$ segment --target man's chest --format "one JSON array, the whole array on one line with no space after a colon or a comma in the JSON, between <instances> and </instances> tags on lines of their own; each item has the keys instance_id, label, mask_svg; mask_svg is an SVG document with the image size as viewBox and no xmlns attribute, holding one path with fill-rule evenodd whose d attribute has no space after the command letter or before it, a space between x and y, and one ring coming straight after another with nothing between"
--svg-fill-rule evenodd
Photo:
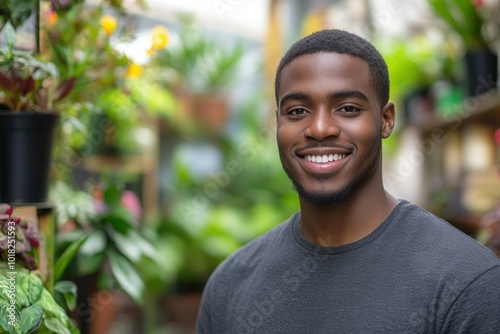
<instances>
[{"instance_id":1,"label":"man's chest","mask_svg":"<svg viewBox=\"0 0 500 334\"><path fill-rule=\"evenodd\" d=\"M271 270L266 274L260 273L254 277L249 277L235 286L228 295L226 307L226 333L377 333L433 333L435 328L439 298L436 292L431 289L424 289L425 283L416 281L403 281L401 277L396 277L390 273L386 275L368 275L360 273L327 270L318 263L306 261L291 270L278 272Z\"/></svg>"}]
</instances>

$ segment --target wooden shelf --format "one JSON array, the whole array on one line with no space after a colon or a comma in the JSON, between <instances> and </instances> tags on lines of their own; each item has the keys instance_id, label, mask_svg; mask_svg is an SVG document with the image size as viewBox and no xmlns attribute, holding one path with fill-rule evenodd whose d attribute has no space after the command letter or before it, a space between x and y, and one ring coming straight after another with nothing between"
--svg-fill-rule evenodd
<instances>
[{"instance_id":1,"label":"wooden shelf","mask_svg":"<svg viewBox=\"0 0 500 334\"><path fill-rule=\"evenodd\" d=\"M422 180L433 180L424 184L422 189L426 202L423 207L441 217L467 234L475 234L480 228L479 222L482 216L492 208L500 203L500 146L495 148L493 133L496 128L500 128L500 89L475 97L470 97L464 100L461 109L457 109L456 113L439 119L431 119L418 123L408 124L408 128L416 129L420 136L419 140L433 147L432 151L424 152L424 161L421 166L423 174ZM444 201L435 196L448 196L447 200L441 204L442 208L437 209L438 201ZM479 160L474 157L474 153L479 153ZM483 161L477 164L473 163Z\"/></svg>"},{"instance_id":2,"label":"wooden shelf","mask_svg":"<svg viewBox=\"0 0 500 334\"><path fill-rule=\"evenodd\" d=\"M462 108L455 113L442 118L438 118L415 124L423 133L428 133L438 128L443 129L447 129L449 128L456 129L460 127L466 122L470 121L485 122L500 122L500 89L498 89L476 97L470 97L464 100L462 104Z\"/></svg>"},{"instance_id":3,"label":"wooden shelf","mask_svg":"<svg viewBox=\"0 0 500 334\"><path fill-rule=\"evenodd\" d=\"M39 268L37 273L44 284L49 290L53 288L54 282L53 272L54 270L55 244L55 235L56 231L54 215L54 206L50 203L39 203L35 204L19 204L15 205L13 215L27 221L30 224L34 224L40 235L39 257L38 262Z\"/></svg>"}]
</instances>

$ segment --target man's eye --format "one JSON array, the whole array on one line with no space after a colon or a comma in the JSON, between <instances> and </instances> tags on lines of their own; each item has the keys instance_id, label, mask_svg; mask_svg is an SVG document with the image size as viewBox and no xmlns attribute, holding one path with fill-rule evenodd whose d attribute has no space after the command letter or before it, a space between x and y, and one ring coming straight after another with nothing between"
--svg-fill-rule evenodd
<instances>
[{"instance_id":1,"label":"man's eye","mask_svg":"<svg viewBox=\"0 0 500 334\"><path fill-rule=\"evenodd\" d=\"M302 115L306 113L306 110L302 108L295 108L297 109L293 109L288 112L289 115Z\"/></svg>"},{"instance_id":2,"label":"man's eye","mask_svg":"<svg viewBox=\"0 0 500 334\"><path fill-rule=\"evenodd\" d=\"M345 106L341 108L341 110L347 113L357 112L361 110L360 109L353 106Z\"/></svg>"}]
</instances>

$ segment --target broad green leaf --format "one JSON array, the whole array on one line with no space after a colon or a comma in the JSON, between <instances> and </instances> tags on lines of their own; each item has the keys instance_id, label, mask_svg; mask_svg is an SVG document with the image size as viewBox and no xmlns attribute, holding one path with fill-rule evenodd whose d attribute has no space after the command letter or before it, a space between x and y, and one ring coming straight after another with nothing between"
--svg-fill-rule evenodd
<instances>
[{"instance_id":1,"label":"broad green leaf","mask_svg":"<svg viewBox=\"0 0 500 334\"><path fill-rule=\"evenodd\" d=\"M108 175L107 186L103 193L104 198L104 202L112 206L119 205L121 198L121 190L117 184L113 179L112 176ZM104 100L108 99L110 104L112 100L115 106L119 106L118 102L122 99L115 99L120 95L117 96L115 91L110 91L105 93L101 96Z\"/></svg>"},{"instance_id":2,"label":"broad green leaf","mask_svg":"<svg viewBox=\"0 0 500 334\"><path fill-rule=\"evenodd\" d=\"M92 255L100 253L104 251L107 245L105 233L101 231L95 231L91 233L90 233L87 240L83 244L80 249L80 253L87 255Z\"/></svg>"},{"instance_id":3,"label":"broad green leaf","mask_svg":"<svg viewBox=\"0 0 500 334\"><path fill-rule=\"evenodd\" d=\"M16 297L21 305L24 307L28 307L36 302L40 297L42 293L43 288L43 284L39 278L39 277L34 274L28 273L20 270L16 276L16 287L17 285Z\"/></svg>"},{"instance_id":4,"label":"broad green leaf","mask_svg":"<svg viewBox=\"0 0 500 334\"><path fill-rule=\"evenodd\" d=\"M3 28L2 31L4 35L6 42L9 47L13 47L15 45L16 41L16 33L14 28L11 22L7 22Z\"/></svg>"},{"instance_id":5,"label":"broad green leaf","mask_svg":"<svg viewBox=\"0 0 500 334\"><path fill-rule=\"evenodd\" d=\"M8 303L10 301L9 290L10 285L6 275L4 274L0 274L0 301L2 301L2 300Z\"/></svg>"},{"instance_id":6,"label":"broad green leaf","mask_svg":"<svg viewBox=\"0 0 500 334\"><path fill-rule=\"evenodd\" d=\"M118 233L114 231L110 231L109 235L122 255L132 262L137 263L140 259L142 255L142 251L138 244L134 243L129 236L121 233Z\"/></svg>"},{"instance_id":7,"label":"broad green leaf","mask_svg":"<svg viewBox=\"0 0 500 334\"><path fill-rule=\"evenodd\" d=\"M71 334L70 330L57 318L52 317L48 317L44 319L44 324L47 328L55 333L60 334Z\"/></svg>"},{"instance_id":8,"label":"broad green leaf","mask_svg":"<svg viewBox=\"0 0 500 334\"><path fill-rule=\"evenodd\" d=\"M31 15L35 7L35 2L31 0L16 0L11 2L10 11L11 11L10 20L15 29L25 23Z\"/></svg>"},{"instance_id":9,"label":"broad green leaf","mask_svg":"<svg viewBox=\"0 0 500 334\"><path fill-rule=\"evenodd\" d=\"M15 297L18 310L20 310L31 305L30 301L28 297L28 293L20 284L16 282L16 290Z\"/></svg>"},{"instance_id":10,"label":"broad green leaf","mask_svg":"<svg viewBox=\"0 0 500 334\"><path fill-rule=\"evenodd\" d=\"M21 327L19 323L19 314L16 308L13 312L9 307L11 305L7 302L0 300L0 328L2 328L10 334L16 334L21 333ZM13 317L10 313L14 312ZM13 324L14 321L14 326Z\"/></svg>"},{"instance_id":11,"label":"broad green leaf","mask_svg":"<svg viewBox=\"0 0 500 334\"><path fill-rule=\"evenodd\" d=\"M39 305L43 310L46 316L51 317L62 319L66 318L67 316L65 312L57 303L54 299L52 295L45 289L43 289L41 297L34 305Z\"/></svg>"},{"instance_id":12,"label":"broad green leaf","mask_svg":"<svg viewBox=\"0 0 500 334\"><path fill-rule=\"evenodd\" d=\"M127 234L115 233L117 232L110 233L110 236L113 240L118 249L126 258L135 263L136 263L144 256L148 257L154 261L158 256L156 251L154 247L148 240L144 238L136 232L130 229Z\"/></svg>"},{"instance_id":13,"label":"broad green leaf","mask_svg":"<svg viewBox=\"0 0 500 334\"><path fill-rule=\"evenodd\" d=\"M87 234L81 230L75 230L69 232L59 233L57 236L57 241L58 247L63 247L65 250L71 244L75 242L79 239L84 235Z\"/></svg>"},{"instance_id":14,"label":"broad green leaf","mask_svg":"<svg viewBox=\"0 0 500 334\"><path fill-rule=\"evenodd\" d=\"M119 232L124 234L128 232L132 227L132 225L130 221L130 214L121 210L117 210L112 214L107 215L102 218L102 223L109 224L113 227L113 229Z\"/></svg>"},{"instance_id":15,"label":"broad green leaf","mask_svg":"<svg viewBox=\"0 0 500 334\"><path fill-rule=\"evenodd\" d=\"M75 242L70 245L57 260L54 266L54 281L58 282L68 265L78 252L79 250L85 242L89 238L90 234L84 235Z\"/></svg>"},{"instance_id":16,"label":"broad green leaf","mask_svg":"<svg viewBox=\"0 0 500 334\"><path fill-rule=\"evenodd\" d=\"M23 334L28 334L33 332L40 326L43 316L43 312L41 306L31 306L21 311L20 316L20 322Z\"/></svg>"},{"instance_id":17,"label":"broad green leaf","mask_svg":"<svg viewBox=\"0 0 500 334\"><path fill-rule=\"evenodd\" d=\"M65 300L69 310L73 311L76 307L77 289L77 287L75 283L70 281L60 281L55 284L54 289L57 292L61 293L63 296Z\"/></svg>"},{"instance_id":18,"label":"broad green leaf","mask_svg":"<svg viewBox=\"0 0 500 334\"><path fill-rule=\"evenodd\" d=\"M153 260L155 260L158 256L158 254L155 248L151 242L136 232L134 231L129 231L128 235L130 238L132 242L136 243L141 250L143 255L148 257Z\"/></svg>"},{"instance_id":19,"label":"broad green leaf","mask_svg":"<svg viewBox=\"0 0 500 334\"><path fill-rule=\"evenodd\" d=\"M145 287L143 281L129 261L121 255L113 251L109 251L108 256L109 261L112 273L123 290L127 294L138 303L142 302L144 295Z\"/></svg>"}]
</instances>

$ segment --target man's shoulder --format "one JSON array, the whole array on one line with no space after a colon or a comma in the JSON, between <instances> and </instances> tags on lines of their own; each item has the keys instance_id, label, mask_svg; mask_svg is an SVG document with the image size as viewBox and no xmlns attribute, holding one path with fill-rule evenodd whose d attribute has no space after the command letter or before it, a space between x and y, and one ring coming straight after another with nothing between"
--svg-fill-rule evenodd
<instances>
[{"instance_id":1,"label":"man's shoulder","mask_svg":"<svg viewBox=\"0 0 500 334\"><path fill-rule=\"evenodd\" d=\"M407 203L401 213L400 220L400 224L405 226L401 233L406 233L407 241L414 245L418 246L417 251L421 254L427 254L437 262L441 261L445 264L467 266L486 269L498 265L500 261L493 252L473 238L441 218L412 203Z\"/></svg>"}]
</instances>

